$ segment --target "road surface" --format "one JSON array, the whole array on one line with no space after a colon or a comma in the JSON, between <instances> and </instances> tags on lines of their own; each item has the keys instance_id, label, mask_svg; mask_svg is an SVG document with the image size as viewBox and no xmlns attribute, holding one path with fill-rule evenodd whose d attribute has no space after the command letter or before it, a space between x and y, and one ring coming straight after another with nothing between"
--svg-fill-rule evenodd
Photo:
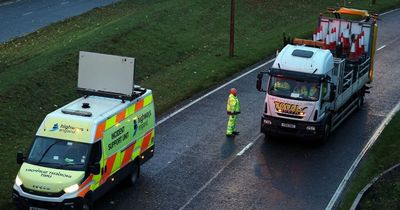
<instances>
[{"instance_id":1,"label":"road surface","mask_svg":"<svg viewBox=\"0 0 400 210\"><path fill-rule=\"evenodd\" d=\"M81 14L94 8L103 6L119 1L117 0L11 0L4 2L0 2L0 43L35 31L40 28L64 19Z\"/></svg>"}]
</instances>

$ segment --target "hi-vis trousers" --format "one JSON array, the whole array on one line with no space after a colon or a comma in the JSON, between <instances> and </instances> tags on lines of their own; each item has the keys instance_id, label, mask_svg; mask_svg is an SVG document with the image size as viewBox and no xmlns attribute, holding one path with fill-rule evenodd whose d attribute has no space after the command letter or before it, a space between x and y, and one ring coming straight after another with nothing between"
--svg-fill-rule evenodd
<instances>
[{"instance_id":1,"label":"hi-vis trousers","mask_svg":"<svg viewBox=\"0 0 400 210\"><path fill-rule=\"evenodd\" d=\"M227 130L226 135L232 135L234 131L235 132L236 131L237 119L238 115L229 115L228 123L227 126Z\"/></svg>"}]
</instances>

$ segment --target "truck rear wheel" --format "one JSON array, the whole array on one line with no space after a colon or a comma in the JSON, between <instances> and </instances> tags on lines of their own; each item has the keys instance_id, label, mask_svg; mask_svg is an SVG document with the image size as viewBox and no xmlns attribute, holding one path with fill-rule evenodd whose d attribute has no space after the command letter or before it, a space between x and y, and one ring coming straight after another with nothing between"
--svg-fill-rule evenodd
<instances>
[{"instance_id":1,"label":"truck rear wheel","mask_svg":"<svg viewBox=\"0 0 400 210\"><path fill-rule=\"evenodd\" d=\"M362 93L358 98L357 106L357 110L360 110L362 107L364 103L364 96Z\"/></svg>"}]
</instances>

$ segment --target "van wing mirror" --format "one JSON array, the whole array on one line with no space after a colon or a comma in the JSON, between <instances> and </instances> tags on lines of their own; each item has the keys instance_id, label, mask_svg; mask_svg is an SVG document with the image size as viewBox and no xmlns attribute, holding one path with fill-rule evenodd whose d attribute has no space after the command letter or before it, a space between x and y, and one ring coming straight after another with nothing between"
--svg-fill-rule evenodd
<instances>
[{"instance_id":1,"label":"van wing mirror","mask_svg":"<svg viewBox=\"0 0 400 210\"><path fill-rule=\"evenodd\" d=\"M262 92L266 92L266 90L262 89L262 83L263 75L267 72L260 72L259 74L258 72L257 78L256 87L258 91Z\"/></svg>"},{"instance_id":2,"label":"van wing mirror","mask_svg":"<svg viewBox=\"0 0 400 210\"><path fill-rule=\"evenodd\" d=\"M89 173L91 173L95 175L99 174L100 172L100 164L101 163L97 162L89 166Z\"/></svg>"},{"instance_id":3,"label":"van wing mirror","mask_svg":"<svg viewBox=\"0 0 400 210\"><path fill-rule=\"evenodd\" d=\"M18 153L17 151L17 159L16 157L17 164L22 164L25 160L26 159L23 155L23 153L19 151Z\"/></svg>"}]
</instances>

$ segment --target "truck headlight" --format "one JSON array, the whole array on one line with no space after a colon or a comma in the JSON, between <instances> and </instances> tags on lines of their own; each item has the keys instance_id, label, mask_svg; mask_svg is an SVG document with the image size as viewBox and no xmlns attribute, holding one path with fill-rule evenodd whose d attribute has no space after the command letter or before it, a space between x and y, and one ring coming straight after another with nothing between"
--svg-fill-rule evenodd
<instances>
[{"instance_id":1,"label":"truck headlight","mask_svg":"<svg viewBox=\"0 0 400 210\"><path fill-rule=\"evenodd\" d=\"M316 130L315 126L307 126L306 129L307 130L311 131L315 131Z\"/></svg>"},{"instance_id":2,"label":"truck headlight","mask_svg":"<svg viewBox=\"0 0 400 210\"><path fill-rule=\"evenodd\" d=\"M269 120L265 119L263 120L264 124L271 125L273 123Z\"/></svg>"},{"instance_id":3,"label":"truck headlight","mask_svg":"<svg viewBox=\"0 0 400 210\"><path fill-rule=\"evenodd\" d=\"M79 185L77 184L73 184L75 185L72 185L64 189L64 192L67 193L72 193L78 190L79 189Z\"/></svg>"},{"instance_id":4,"label":"truck headlight","mask_svg":"<svg viewBox=\"0 0 400 210\"><path fill-rule=\"evenodd\" d=\"M17 186L21 186L22 184L22 182L18 176L17 174L15 181L15 183Z\"/></svg>"}]
</instances>

